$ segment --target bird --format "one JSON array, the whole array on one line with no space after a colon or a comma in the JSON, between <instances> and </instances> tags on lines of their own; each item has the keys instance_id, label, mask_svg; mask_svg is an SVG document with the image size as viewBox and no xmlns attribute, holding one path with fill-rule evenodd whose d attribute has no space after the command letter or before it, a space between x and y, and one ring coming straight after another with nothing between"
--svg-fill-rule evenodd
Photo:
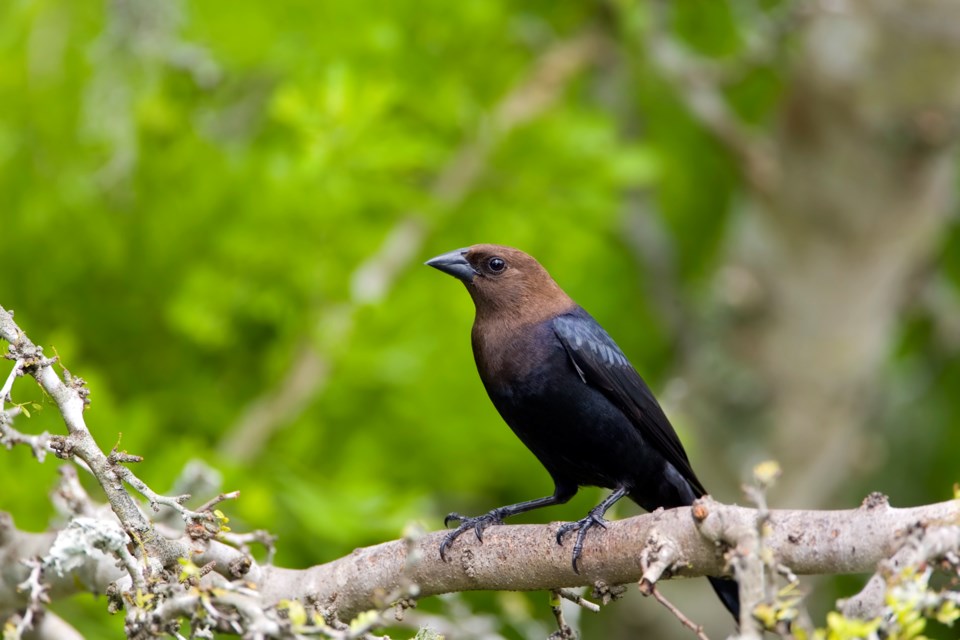
<instances>
[{"instance_id":1,"label":"bird","mask_svg":"<svg viewBox=\"0 0 960 640\"><path fill-rule=\"evenodd\" d=\"M581 520L560 525L555 538L560 546L567 535L576 532L572 558L573 572L580 573L578 565L588 530L606 527L605 513L625 495L647 511L688 506L707 492L695 473L677 434L654 395L615 341L588 312L567 295L535 258L515 248L493 244L479 244L441 254L424 263L462 281L473 300L476 312L470 339L478 372L489 398L505 422L546 469L554 483L554 494L498 508L472 518L453 512L446 517L443 525L458 524L439 545L443 561L456 538L470 529L481 543L486 527L503 524L505 518L536 509L568 502L584 486L597 486L613 491ZM709 577L711 584L726 609L739 619L739 595L735 579Z\"/></svg>"}]
</instances>

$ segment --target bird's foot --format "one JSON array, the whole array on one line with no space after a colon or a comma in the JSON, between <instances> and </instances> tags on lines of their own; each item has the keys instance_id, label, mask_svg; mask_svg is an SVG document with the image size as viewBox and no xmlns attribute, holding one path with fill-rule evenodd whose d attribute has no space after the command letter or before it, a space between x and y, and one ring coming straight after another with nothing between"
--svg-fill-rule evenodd
<instances>
[{"instance_id":1,"label":"bird's foot","mask_svg":"<svg viewBox=\"0 0 960 640\"><path fill-rule=\"evenodd\" d=\"M483 532L488 526L503 524L503 518L499 509L495 509L487 513L476 517L467 517L457 513L451 513L446 516L444 520L444 526L447 527L452 522L459 522L457 528L449 533L444 539L440 546L440 555L442 560L446 561L446 552L457 538L463 533L469 529L473 529L478 541L483 542Z\"/></svg>"},{"instance_id":2,"label":"bird's foot","mask_svg":"<svg viewBox=\"0 0 960 640\"><path fill-rule=\"evenodd\" d=\"M558 529L556 537L558 544L562 545L564 536L573 531L578 531L573 549L572 562L573 571L579 575L578 564L587 532L594 527L606 528L606 522L600 514L591 512L584 518L578 521L564 524Z\"/></svg>"}]
</instances>

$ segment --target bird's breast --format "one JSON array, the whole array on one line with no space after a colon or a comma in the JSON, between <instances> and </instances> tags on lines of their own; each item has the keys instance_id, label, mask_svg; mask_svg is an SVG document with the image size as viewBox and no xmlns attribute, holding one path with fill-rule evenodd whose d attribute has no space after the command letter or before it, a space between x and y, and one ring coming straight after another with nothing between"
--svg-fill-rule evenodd
<instances>
[{"instance_id":1,"label":"bird's breast","mask_svg":"<svg viewBox=\"0 0 960 640\"><path fill-rule=\"evenodd\" d=\"M580 413L588 409L584 400L599 393L587 385L577 373L564 347L549 324L529 326L505 335L500 340L492 341L474 337L474 349L479 373L490 399L506 421L516 432L554 431L559 422L580 422Z\"/></svg>"},{"instance_id":2,"label":"bird's breast","mask_svg":"<svg viewBox=\"0 0 960 640\"><path fill-rule=\"evenodd\" d=\"M508 389L518 385L525 386L536 383L554 366L565 357L565 350L548 323L539 323L520 327L474 325L472 344L478 371L487 389Z\"/></svg>"}]
</instances>

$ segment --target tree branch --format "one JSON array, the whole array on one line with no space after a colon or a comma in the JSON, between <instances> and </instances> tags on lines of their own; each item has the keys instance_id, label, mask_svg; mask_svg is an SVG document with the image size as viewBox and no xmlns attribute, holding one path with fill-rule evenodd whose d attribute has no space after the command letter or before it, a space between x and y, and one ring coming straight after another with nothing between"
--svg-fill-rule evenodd
<instances>
[{"instance_id":1,"label":"tree branch","mask_svg":"<svg viewBox=\"0 0 960 640\"><path fill-rule=\"evenodd\" d=\"M465 536L454 544L449 562L440 561L438 548L446 532L433 532L415 540L398 540L356 550L346 557L303 570L253 565L245 576L245 582L256 586L266 607L287 599L316 602L346 621L360 612L387 605L382 596L414 583L419 597L474 590L545 590L598 584L622 584L639 581L645 572L639 558L651 537L668 538L677 551L677 559L661 578L723 575L726 571L723 549L739 544L738 532L754 530L758 510L721 504L707 498L692 508L679 508L608 523L608 529L588 541L583 553L583 568L580 575L570 572L569 549L555 544L556 525L519 525L490 527L482 544ZM798 574L868 573L907 544L917 527L949 532L926 557L960 549L956 523L960 521L960 499L906 509L866 504L857 509L829 511L770 510L765 545L771 554ZM55 537L51 533L33 534L15 531L9 518L0 538L0 566L14 567L20 559L47 555ZM88 556L75 570L94 581L80 588L103 591L119 576L112 556ZM0 610L23 601L24 594L16 593L16 585L27 578L27 567L0 579ZM231 563L238 555L235 549L213 542L193 560L199 564L214 561L221 565ZM52 577L51 594L61 595L79 589L71 575ZM700 522L693 515L694 508L704 517Z\"/></svg>"},{"instance_id":2,"label":"tree branch","mask_svg":"<svg viewBox=\"0 0 960 640\"><path fill-rule=\"evenodd\" d=\"M922 526L917 525L906 544L888 560L882 561L877 571L858 594L841 602L840 607L843 614L848 617L869 620L881 615L885 602L886 591L891 579L908 567L921 567L929 563L953 554L954 559L960 546L960 525L943 527L928 531Z\"/></svg>"},{"instance_id":3,"label":"tree branch","mask_svg":"<svg viewBox=\"0 0 960 640\"><path fill-rule=\"evenodd\" d=\"M32 376L56 404L69 435L50 437L49 445L57 456L65 459L76 458L83 461L101 485L113 510L126 532L136 544L143 545L164 567L173 564L179 558L189 555L189 547L156 534L152 524L143 513L136 502L123 486L124 481L130 483L147 496L156 510L158 504L175 505L180 498L167 498L154 493L121 463L131 461L130 457L115 451L109 456L105 455L93 438L85 422L83 413L89 402L89 392L83 379L72 375L64 368L62 379L53 368L57 360L44 357L42 348L34 344L14 322L12 313L0 306L0 337L10 344L8 358L15 360L23 372ZM140 574L130 576L136 584L143 579Z\"/></svg>"},{"instance_id":4,"label":"tree branch","mask_svg":"<svg viewBox=\"0 0 960 640\"><path fill-rule=\"evenodd\" d=\"M680 557L669 572L670 577L690 577L725 574L725 561L716 542L735 546L739 541L734 532L754 529L758 513L755 509L720 504L708 499L700 505L707 513L698 525L687 508L672 509L610 523L602 535L589 540L583 552L583 568L580 576L569 571L569 549L555 544L556 525L523 525L492 527L485 532L482 545L465 537L455 543L449 564L440 561L437 550L445 533L439 531L425 536L414 545L423 558L408 570L405 544L397 541L357 550L347 557L299 572L282 571L283 580L272 574L262 586L266 594L279 586L281 590L267 600L311 593L346 617L376 604L373 595L380 589L391 589L406 575L417 584L423 596L465 590L537 590L588 585L601 581L611 585L635 582L644 574L639 559L646 540L655 532L674 541ZM770 510L766 546L778 560L798 574L853 573L874 571L878 562L894 554L905 541L908 530L919 523L935 526L960 521L960 499L927 506L904 509L865 505L857 509L830 511Z\"/></svg>"}]
</instances>

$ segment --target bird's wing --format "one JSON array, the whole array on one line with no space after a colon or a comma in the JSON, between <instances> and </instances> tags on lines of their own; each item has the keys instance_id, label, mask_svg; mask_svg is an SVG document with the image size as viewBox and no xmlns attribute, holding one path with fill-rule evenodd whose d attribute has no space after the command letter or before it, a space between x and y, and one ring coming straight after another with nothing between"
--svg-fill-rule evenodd
<instances>
[{"instance_id":1,"label":"bird's wing","mask_svg":"<svg viewBox=\"0 0 960 640\"><path fill-rule=\"evenodd\" d=\"M625 413L647 442L656 448L701 494L707 493L694 472L678 437L650 389L630 363L620 348L601 326L585 311L579 308L573 312L556 317L553 321L553 329L566 350L573 365L584 383L595 387L600 390Z\"/></svg>"}]
</instances>

